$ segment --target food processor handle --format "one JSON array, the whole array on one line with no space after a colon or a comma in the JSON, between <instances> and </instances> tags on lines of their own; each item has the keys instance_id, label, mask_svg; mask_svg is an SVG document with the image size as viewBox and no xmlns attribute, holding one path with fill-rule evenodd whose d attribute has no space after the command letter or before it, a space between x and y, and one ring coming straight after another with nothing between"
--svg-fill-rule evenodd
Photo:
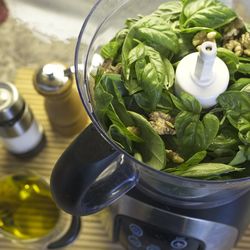
<instances>
[{"instance_id":1,"label":"food processor handle","mask_svg":"<svg viewBox=\"0 0 250 250\"><path fill-rule=\"evenodd\" d=\"M80 217L74 216L72 216L71 223L69 228L63 236L59 239L54 242L49 244L47 247L47 249L56 249L60 248L65 247L71 244L77 237L78 236L81 229L81 221Z\"/></svg>"},{"instance_id":2,"label":"food processor handle","mask_svg":"<svg viewBox=\"0 0 250 250\"><path fill-rule=\"evenodd\" d=\"M64 152L56 163L51 175L51 192L54 200L61 209L68 213L76 216L92 214L110 205L136 185L138 178L138 172L134 166L127 164L122 153L115 150L110 145L95 128L91 123L71 144ZM98 177L102 174L102 179Z\"/></svg>"}]
</instances>

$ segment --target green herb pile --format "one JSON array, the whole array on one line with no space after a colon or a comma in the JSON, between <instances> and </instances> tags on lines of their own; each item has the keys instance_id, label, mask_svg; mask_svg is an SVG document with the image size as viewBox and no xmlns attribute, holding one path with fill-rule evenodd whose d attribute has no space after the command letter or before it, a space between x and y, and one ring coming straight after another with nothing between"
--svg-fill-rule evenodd
<instances>
[{"instance_id":1,"label":"green herb pile","mask_svg":"<svg viewBox=\"0 0 250 250\"><path fill-rule=\"evenodd\" d=\"M103 46L100 53L105 60L95 75L95 85L94 90L95 108L98 118L112 140L138 160L158 170L184 177L212 180L239 178L250 176L250 35L247 24L232 10L217 0L183 0L167 2L163 4L152 14L126 20L125 25L108 44ZM218 55L226 64L230 72L230 84L228 90L219 96L217 105L208 110L203 109L199 102L191 95L184 93L178 97L174 94L175 70L179 61L185 56L199 50L199 46L206 41L212 41L217 43Z\"/></svg>"}]
</instances>

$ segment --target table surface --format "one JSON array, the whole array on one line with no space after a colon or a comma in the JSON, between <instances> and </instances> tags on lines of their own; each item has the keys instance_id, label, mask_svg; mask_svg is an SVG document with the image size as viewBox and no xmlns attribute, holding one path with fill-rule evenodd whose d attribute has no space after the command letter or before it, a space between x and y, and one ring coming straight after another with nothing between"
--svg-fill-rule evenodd
<instances>
[{"instance_id":1,"label":"table surface","mask_svg":"<svg viewBox=\"0 0 250 250\"><path fill-rule=\"evenodd\" d=\"M21 161L11 155L0 145L0 173L1 175L10 173L13 167L18 168L18 166L23 169L29 169L46 178L49 178L52 169L57 159L73 138L66 138L61 136L51 129L43 104L43 98L35 92L32 83L32 78L35 70L31 68L22 68L17 71L15 83L20 92L33 111L37 120L41 123L45 130L47 138L47 145L35 158L25 161ZM118 244L114 244L109 238L102 224L101 217L98 215L91 215L93 216L84 217L83 221L83 225L79 238L71 245L65 249L72 250L122 250L123 248ZM7 250L26 250L27 247L18 246L4 238L0 238L0 249ZM250 227L245 235L234 250L250 250Z\"/></svg>"}]
</instances>

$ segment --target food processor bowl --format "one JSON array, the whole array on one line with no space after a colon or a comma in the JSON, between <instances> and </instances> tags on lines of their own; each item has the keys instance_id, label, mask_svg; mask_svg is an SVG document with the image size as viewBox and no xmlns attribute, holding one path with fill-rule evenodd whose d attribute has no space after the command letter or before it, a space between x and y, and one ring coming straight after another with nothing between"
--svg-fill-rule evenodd
<instances>
[{"instance_id":1,"label":"food processor bowl","mask_svg":"<svg viewBox=\"0 0 250 250\"><path fill-rule=\"evenodd\" d=\"M70 167L66 167L63 161L64 158L59 160L52 174L52 192L58 204L65 210L71 213L79 213L83 215L90 214L97 211L111 204L130 189L135 186L153 199L180 207L194 208L198 206L205 208L214 207L228 203L235 199L250 189L250 177L240 179L212 181L192 179L175 176L167 173L158 171L138 161L111 140L99 121L95 112L94 95L93 97L94 80L92 76L103 61L100 55L100 50L103 45L112 39L117 32L124 27L124 23L127 18L136 17L140 14L144 15L152 13L161 4L168 1L154 0L98 0L87 17L81 30L77 44L75 60L77 86L83 103L92 121L92 131L100 135L103 142L111 148L117 155L110 160L108 165L116 163L114 167L105 172L104 177L100 176L101 172L109 166L103 167L96 176L95 180L91 177L94 183L82 186L80 184L80 189L75 196L74 193L76 189L72 190L73 183L81 180L75 177L82 171L84 175L88 175L88 170L83 167L79 167L75 168L73 162ZM237 12L246 21L250 21L250 2L246 0L230 0L228 1L222 1ZM68 203L63 192L74 196ZM82 156L78 144L77 157L79 160ZM71 149L75 152L76 147L70 145ZM63 191L58 182L63 182ZM78 205L77 209L72 207Z\"/></svg>"}]
</instances>

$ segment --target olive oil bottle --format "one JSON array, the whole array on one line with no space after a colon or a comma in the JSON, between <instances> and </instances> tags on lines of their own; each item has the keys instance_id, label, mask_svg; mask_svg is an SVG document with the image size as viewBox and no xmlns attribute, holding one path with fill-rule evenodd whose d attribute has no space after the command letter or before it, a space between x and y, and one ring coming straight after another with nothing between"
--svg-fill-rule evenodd
<instances>
[{"instance_id":1,"label":"olive oil bottle","mask_svg":"<svg viewBox=\"0 0 250 250\"><path fill-rule=\"evenodd\" d=\"M48 185L44 180L34 175L18 174L5 177L0 179L0 230L2 233L20 240L29 240L41 238L49 234L55 227L59 219L60 212L52 200Z\"/></svg>"}]
</instances>

